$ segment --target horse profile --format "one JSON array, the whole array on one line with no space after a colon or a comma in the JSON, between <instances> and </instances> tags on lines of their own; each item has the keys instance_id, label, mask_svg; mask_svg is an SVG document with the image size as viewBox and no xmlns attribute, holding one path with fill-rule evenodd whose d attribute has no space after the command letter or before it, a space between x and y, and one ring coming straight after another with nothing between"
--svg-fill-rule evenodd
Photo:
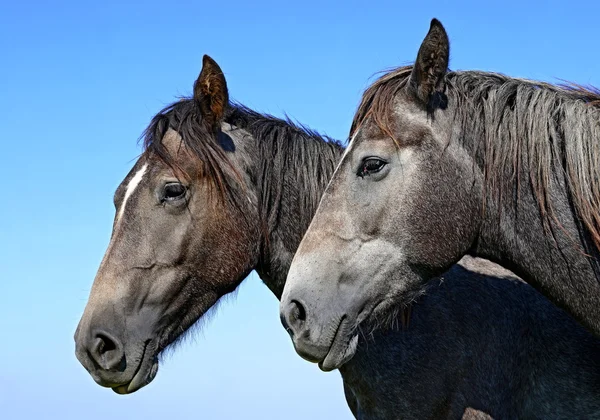
<instances>
[{"instance_id":1,"label":"horse profile","mask_svg":"<svg viewBox=\"0 0 600 420\"><path fill-rule=\"evenodd\" d=\"M116 212L111 239L91 289L89 299L75 334L76 355L97 383L120 393L131 393L151 382L157 373L160 354L177 340L223 296L233 291L254 269L277 297L281 295L289 264L318 204L321 195L343 150L336 141L328 141L311 131L229 102L226 82L220 67L209 57L205 55L201 72L194 86L194 97L176 102L159 112L152 120L144 135L144 151L130 172L118 187L114 197Z\"/></svg>"},{"instance_id":2,"label":"horse profile","mask_svg":"<svg viewBox=\"0 0 600 420\"><path fill-rule=\"evenodd\" d=\"M281 302L281 315L293 333L296 348L310 358L321 361L328 355L333 362L349 357L349 345L357 336L357 326L395 311L417 299L430 279L440 274L466 254L487 258L513 271L596 335L600 334L600 93L592 89L515 79L498 74L475 71L448 72L449 40L441 23L434 19L412 66L398 68L380 77L365 91L351 127L351 141L328 186L293 261Z\"/></svg>"},{"instance_id":3,"label":"horse profile","mask_svg":"<svg viewBox=\"0 0 600 420\"><path fill-rule=\"evenodd\" d=\"M219 67L212 59L205 57L202 71L195 85L194 96L175 103L156 114L145 133L145 150L115 193L116 214L111 240L91 290L90 297L75 335L77 357L99 384L120 393L132 393L151 382L157 373L160 353L173 344L224 295L234 290L253 268L278 299L282 292L289 266L343 150L339 144L302 127L229 103L226 82ZM557 412L589 413L593 406L587 399L586 387L594 377L594 369L587 373L594 355L589 349L596 341L521 282L492 275L484 276L479 262L472 270L457 266L444 276L442 286L414 312L409 330L379 329L358 345L356 358L341 369L348 404L358 419L390 418L401 412L404 418L424 418L429 413L469 419L481 418L482 411L496 412L514 389L502 376L509 371L516 382L532 372L523 368L543 346L548 357L538 362L547 364L545 378L534 376L554 390L563 390L561 398L539 397ZM520 338L518 325L541 331L532 344ZM491 347L503 345L501 352L524 353L517 364L513 357L501 358ZM548 308L531 318L521 316L532 303ZM480 307L465 304L469 293L480 295ZM567 386L575 375L584 383L577 392ZM553 355L568 352L578 355L560 358ZM570 408L576 394L579 398L578 408ZM547 322L555 327L550 329L536 327ZM484 307L485 317L473 317ZM491 318L498 328L486 328ZM438 302L447 294L457 298ZM430 361L428 366L420 362L421 356ZM442 328L452 333L437 334Z\"/></svg>"}]
</instances>

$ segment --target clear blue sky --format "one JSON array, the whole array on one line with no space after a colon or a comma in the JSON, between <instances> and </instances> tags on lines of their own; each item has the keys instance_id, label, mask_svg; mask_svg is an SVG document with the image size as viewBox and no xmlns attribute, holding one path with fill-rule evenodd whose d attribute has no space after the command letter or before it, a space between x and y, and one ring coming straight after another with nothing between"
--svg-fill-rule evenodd
<instances>
[{"instance_id":1,"label":"clear blue sky","mask_svg":"<svg viewBox=\"0 0 600 420\"><path fill-rule=\"evenodd\" d=\"M434 15L443 21L452 41L451 68L501 71L510 75L555 81L559 78L600 86L599 24L600 6L597 1L414 2L340 1L261 2L257 1L32 2L3 0L0 5L0 96L2 203L0 212L0 411L5 419L103 419L121 416L131 419L197 418L212 419L349 419L338 372L326 374L298 357L278 320L278 302L253 274L241 287L236 298L226 301L196 339L181 347L160 370L155 382L137 393L123 397L97 386L74 358L73 332L84 307L94 275L109 239L113 215L112 194L140 151L136 139L154 114L177 95L189 94L204 53L212 55L225 71L232 97L254 109L292 117L336 138L345 139L360 94L375 72L412 61Z\"/></svg>"}]
</instances>

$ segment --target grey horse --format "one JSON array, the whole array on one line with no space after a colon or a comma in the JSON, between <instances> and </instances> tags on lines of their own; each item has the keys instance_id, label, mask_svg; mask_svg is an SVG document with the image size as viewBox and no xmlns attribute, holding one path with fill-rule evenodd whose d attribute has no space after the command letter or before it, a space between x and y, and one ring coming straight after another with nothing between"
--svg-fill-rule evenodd
<instances>
[{"instance_id":1,"label":"grey horse","mask_svg":"<svg viewBox=\"0 0 600 420\"><path fill-rule=\"evenodd\" d=\"M328 361L332 368L349 355L348 344L355 341L358 325L381 317L416 299L432 278L440 274L465 255L485 257L513 271L597 336L600 332L600 93L592 89L515 79L497 74L471 71L448 72L449 40L441 23L434 19L420 48L415 64L388 72L365 91L351 128L351 141L322 198L320 205L294 258L281 302L281 314L295 335L296 348L310 358Z\"/></svg>"}]
</instances>

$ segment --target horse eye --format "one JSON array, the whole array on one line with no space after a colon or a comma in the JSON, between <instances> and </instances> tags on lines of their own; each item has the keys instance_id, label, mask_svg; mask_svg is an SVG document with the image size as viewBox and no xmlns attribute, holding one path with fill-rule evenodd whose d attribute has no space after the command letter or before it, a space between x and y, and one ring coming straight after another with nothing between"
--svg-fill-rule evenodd
<instances>
[{"instance_id":1,"label":"horse eye","mask_svg":"<svg viewBox=\"0 0 600 420\"><path fill-rule=\"evenodd\" d=\"M172 183L169 183L164 186L163 196L163 200L168 201L172 201L177 200L181 198L185 195L186 189L181 183L176 182Z\"/></svg>"},{"instance_id":2,"label":"horse eye","mask_svg":"<svg viewBox=\"0 0 600 420\"><path fill-rule=\"evenodd\" d=\"M363 161L360 169L357 175L361 177L375 173L379 172L387 163L381 159L375 158L368 158Z\"/></svg>"}]
</instances>

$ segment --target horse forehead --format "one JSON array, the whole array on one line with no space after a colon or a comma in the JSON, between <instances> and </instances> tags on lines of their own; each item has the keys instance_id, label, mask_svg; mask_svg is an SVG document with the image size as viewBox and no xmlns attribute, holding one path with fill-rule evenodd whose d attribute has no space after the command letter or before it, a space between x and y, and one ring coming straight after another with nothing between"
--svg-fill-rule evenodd
<instances>
[{"instance_id":1,"label":"horse forehead","mask_svg":"<svg viewBox=\"0 0 600 420\"><path fill-rule=\"evenodd\" d=\"M392 141L398 147L410 146L418 144L425 138L433 133L431 122L428 118L426 113L422 112L414 112L408 107L403 107L397 104L395 110L390 117L388 128L389 132L386 131L370 117L355 132L351 140L344 156L345 157L348 153L350 149L354 150L360 146L367 147L371 145L390 145ZM393 141L390 136L393 135Z\"/></svg>"},{"instance_id":2,"label":"horse forehead","mask_svg":"<svg viewBox=\"0 0 600 420\"><path fill-rule=\"evenodd\" d=\"M117 223L120 221L124 214L127 203L130 198L138 187L142 181L147 171L148 167L148 163L144 163L133 175L128 181L126 185L124 195L117 216Z\"/></svg>"},{"instance_id":3,"label":"horse forehead","mask_svg":"<svg viewBox=\"0 0 600 420\"><path fill-rule=\"evenodd\" d=\"M171 156L176 156L181 147L182 142L182 138L180 134L176 130L169 128L166 132L161 140L161 142Z\"/></svg>"},{"instance_id":4,"label":"horse forehead","mask_svg":"<svg viewBox=\"0 0 600 420\"><path fill-rule=\"evenodd\" d=\"M373 149L376 150L384 150L390 152L398 148L397 147L394 141L389 135L384 133L375 123L368 123L357 130L350 141L348 146L343 156L342 160L351 153L354 154L359 153Z\"/></svg>"}]
</instances>

